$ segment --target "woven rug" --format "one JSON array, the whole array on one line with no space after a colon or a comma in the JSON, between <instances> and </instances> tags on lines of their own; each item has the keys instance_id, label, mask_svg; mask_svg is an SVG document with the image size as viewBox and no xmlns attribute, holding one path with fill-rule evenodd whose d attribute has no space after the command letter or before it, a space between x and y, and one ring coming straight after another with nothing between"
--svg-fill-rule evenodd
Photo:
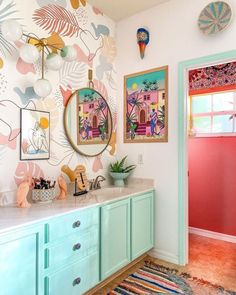
<instances>
[{"instance_id":1,"label":"woven rug","mask_svg":"<svg viewBox=\"0 0 236 295\"><path fill-rule=\"evenodd\" d=\"M208 282L201 279L191 277L189 274L183 273L179 274L177 270L168 268L160 265L154 264L153 262L147 261L144 266L138 269L135 273L131 274L116 287L112 291L107 294L110 295L134 295L141 294L145 295L164 294L173 294L196 295L220 295L225 294L232 295L236 295L236 292L225 290L222 287L214 285Z\"/></svg>"}]
</instances>

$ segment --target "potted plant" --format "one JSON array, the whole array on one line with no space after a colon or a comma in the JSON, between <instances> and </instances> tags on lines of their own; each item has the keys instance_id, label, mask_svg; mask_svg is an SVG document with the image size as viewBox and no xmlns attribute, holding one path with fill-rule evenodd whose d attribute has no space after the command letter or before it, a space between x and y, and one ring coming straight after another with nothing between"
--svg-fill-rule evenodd
<instances>
[{"instance_id":1,"label":"potted plant","mask_svg":"<svg viewBox=\"0 0 236 295\"><path fill-rule=\"evenodd\" d=\"M123 187L124 185L124 179L126 179L129 175L131 171L135 169L136 165L131 165L124 167L127 156L126 156L120 161L116 161L115 163L111 164L110 165L110 174L114 180L114 185L119 187Z\"/></svg>"}]
</instances>

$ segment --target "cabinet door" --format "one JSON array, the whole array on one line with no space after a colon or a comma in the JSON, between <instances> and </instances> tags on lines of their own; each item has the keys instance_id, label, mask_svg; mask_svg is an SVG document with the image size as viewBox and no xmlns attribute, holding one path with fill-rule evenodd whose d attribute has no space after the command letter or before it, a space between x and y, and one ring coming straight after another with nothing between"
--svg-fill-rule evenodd
<instances>
[{"instance_id":1,"label":"cabinet door","mask_svg":"<svg viewBox=\"0 0 236 295\"><path fill-rule=\"evenodd\" d=\"M153 247L154 233L154 213L153 215L154 209L154 202L153 192L136 197L132 198L131 203L132 220L131 223L132 231L131 229L132 235L131 239L132 243L132 247L131 252L132 260L138 257L143 254L149 250Z\"/></svg>"},{"instance_id":2,"label":"cabinet door","mask_svg":"<svg viewBox=\"0 0 236 295\"><path fill-rule=\"evenodd\" d=\"M42 284L41 280L42 276L42 258L40 249L41 245L40 236L40 231L34 230L27 230L15 232L5 235L0 235L0 295L14 295L18 294L31 295L37 295L42 294Z\"/></svg>"},{"instance_id":3,"label":"cabinet door","mask_svg":"<svg viewBox=\"0 0 236 295\"><path fill-rule=\"evenodd\" d=\"M102 280L115 272L130 262L130 199L120 201L102 207L101 210L101 272Z\"/></svg>"}]
</instances>

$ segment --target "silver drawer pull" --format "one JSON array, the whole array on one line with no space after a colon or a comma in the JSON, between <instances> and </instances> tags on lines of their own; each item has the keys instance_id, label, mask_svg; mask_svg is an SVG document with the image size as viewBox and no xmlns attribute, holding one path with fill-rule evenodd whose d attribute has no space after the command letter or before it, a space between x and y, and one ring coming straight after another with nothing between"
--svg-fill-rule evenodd
<instances>
[{"instance_id":1,"label":"silver drawer pull","mask_svg":"<svg viewBox=\"0 0 236 295\"><path fill-rule=\"evenodd\" d=\"M73 223L73 228L77 228L80 227L81 223L80 221L77 221Z\"/></svg>"},{"instance_id":2,"label":"silver drawer pull","mask_svg":"<svg viewBox=\"0 0 236 295\"><path fill-rule=\"evenodd\" d=\"M79 250L81 248L81 244L79 243L75 244L73 247L73 251Z\"/></svg>"},{"instance_id":3,"label":"silver drawer pull","mask_svg":"<svg viewBox=\"0 0 236 295\"><path fill-rule=\"evenodd\" d=\"M79 285L81 281L81 280L80 276L79 278L76 278L73 282L73 286Z\"/></svg>"}]
</instances>

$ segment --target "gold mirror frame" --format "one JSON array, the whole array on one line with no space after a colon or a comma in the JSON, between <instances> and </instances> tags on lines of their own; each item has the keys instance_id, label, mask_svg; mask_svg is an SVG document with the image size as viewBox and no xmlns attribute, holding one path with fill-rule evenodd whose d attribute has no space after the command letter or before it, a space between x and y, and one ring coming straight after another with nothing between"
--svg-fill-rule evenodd
<instances>
[{"instance_id":1,"label":"gold mirror frame","mask_svg":"<svg viewBox=\"0 0 236 295\"><path fill-rule=\"evenodd\" d=\"M111 140L113 127L113 123L111 111L109 106L105 98L97 91L93 88L89 87L86 87L78 89L72 93L68 100L64 110L63 121L63 122L65 133L70 144L75 151L84 156L89 157L95 157L101 154L106 150L109 145ZM71 137L69 132L66 120L67 120L68 110L68 106L70 102L78 91L84 90L86 89L90 89L100 95L103 100L104 100L107 106L109 116L107 117L110 117L109 122L110 122L109 129L110 132L106 146L98 153L91 155L85 153L80 150L78 146L74 144L74 142Z\"/></svg>"}]
</instances>

